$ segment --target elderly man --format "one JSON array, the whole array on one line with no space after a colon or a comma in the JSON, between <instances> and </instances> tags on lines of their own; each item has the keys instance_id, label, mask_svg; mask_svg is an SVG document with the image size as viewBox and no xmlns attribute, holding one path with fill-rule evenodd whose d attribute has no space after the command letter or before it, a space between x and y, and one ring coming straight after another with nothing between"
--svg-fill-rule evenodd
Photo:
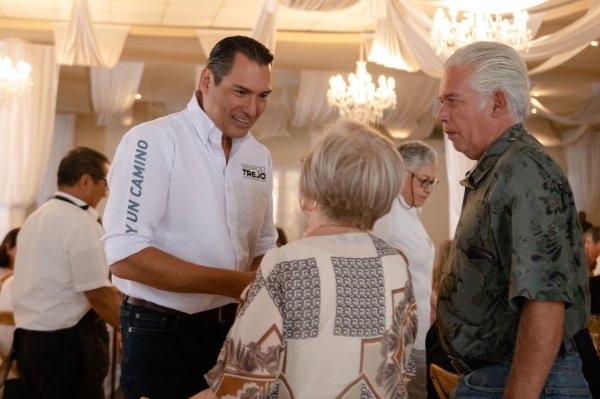
<instances>
[{"instance_id":1,"label":"elderly man","mask_svg":"<svg viewBox=\"0 0 600 399\"><path fill-rule=\"evenodd\" d=\"M477 162L461 183L465 188L463 207L448 262L443 274L438 301L438 329L442 345L453 359L453 364L463 375L456 392L457 397L481 397L483 391L486 398L539 398L544 389L560 389L563 397L590 397L587 384L581 372L581 362L572 340L574 334L586 326L589 315L589 292L583 242L571 189L562 171L545 150L523 127L529 104L529 83L525 62L513 48L499 43L478 42L460 49L446 61L440 88L441 105L437 117L454 148Z\"/></svg>"}]
</instances>

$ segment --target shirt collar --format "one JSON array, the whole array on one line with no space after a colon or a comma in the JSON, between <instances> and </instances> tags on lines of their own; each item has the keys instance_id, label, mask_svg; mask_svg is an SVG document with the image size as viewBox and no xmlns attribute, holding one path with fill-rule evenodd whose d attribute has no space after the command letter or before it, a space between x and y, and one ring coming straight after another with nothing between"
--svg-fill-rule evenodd
<instances>
[{"instance_id":1,"label":"shirt collar","mask_svg":"<svg viewBox=\"0 0 600 399\"><path fill-rule=\"evenodd\" d=\"M200 106L195 92L187 105L187 110L191 112L192 118L192 124L196 132L204 144L208 144L209 142L221 144L222 132ZM247 139L252 134L249 131L248 134L241 138L232 140L232 147L236 145L237 142L241 142Z\"/></svg>"},{"instance_id":2,"label":"shirt collar","mask_svg":"<svg viewBox=\"0 0 600 399\"><path fill-rule=\"evenodd\" d=\"M67 193L66 193L59 190L54 194L59 196L64 197L70 200L78 206L83 206L90 205L86 203L86 202L79 198Z\"/></svg>"},{"instance_id":3,"label":"shirt collar","mask_svg":"<svg viewBox=\"0 0 600 399\"><path fill-rule=\"evenodd\" d=\"M526 131L522 123L517 123L510 128L494 141L470 171L466 175L460 184L468 188L476 188L483 179L495 164L498 159L507 149L511 144L524 135Z\"/></svg>"},{"instance_id":4,"label":"shirt collar","mask_svg":"<svg viewBox=\"0 0 600 399\"><path fill-rule=\"evenodd\" d=\"M88 205L89 206L87 210L83 210L92 216L94 220L98 219L99 215L97 210L93 207L88 204L84 201L79 198L67 193L66 193L59 190L55 192L55 195L61 196L65 198L67 198L75 203L75 205L79 206L79 207Z\"/></svg>"}]
</instances>

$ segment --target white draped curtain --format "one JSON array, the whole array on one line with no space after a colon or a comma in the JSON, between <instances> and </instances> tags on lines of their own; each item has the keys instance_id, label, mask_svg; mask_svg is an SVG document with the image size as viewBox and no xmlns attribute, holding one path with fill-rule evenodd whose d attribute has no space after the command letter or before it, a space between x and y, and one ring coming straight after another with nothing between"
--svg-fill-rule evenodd
<instances>
[{"instance_id":1,"label":"white draped curtain","mask_svg":"<svg viewBox=\"0 0 600 399\"><path fill-rule=\"evenodd\" d=\"M565 147L565 153L568 173L567 174L569 182L573 191L576 206L579 211L584 211L588 213L594 210L600 194L600 180L598 176L600 169L600 131L596 131L588 134L576 142Z\"/></svg>"},{"instance_id":2,"label":"white draped curtain","mask_svg":"<svg viewBox=\"0 0 600 399\"><path fill-rule=\"evenodd\" d=\"M331 72L323 71L313 71L303 70L300 74L300 80L298 94L294 106L294 110L291 122L291 125L295 127L305 127L318 126L335 117L336 113L335 109L328 103L326 95L326 89L328 86L328 81L332 74Z\"/></svg>"},{"instance_id":3,"label":"white draped curtain","mask_svg":"<svg viewBox=\"0 0 600 399\"><path fill-rule=\"evenodd\" d=\"M44 203L54 194L57 189L57 173L60 162L68 150L72 148L74 144L75 126L76 119L75 114L71 114L57 113L55 118L54 127L54 132L52 140L50 155L45 170L36 198L36 202L37 208Z\"/></svg>"},{"instance_id":4,"label":"white draped curtain","mask_svg":"<svg viewBox=\"0 0 600 399\"><path fill-rule=\"evenodd\" d=\"M118 62L126 39L130 29L129 26L106 25L92 24L87 0L74 0L69 23L57 23L53 24L56 59L59 64L66 65L100 66L111 67Z\"/></svg>"},{"instance_id":5,"label":"white draped curtain","mask_svg":"<svg viewBox=\"0 0 600 399\"><path fill-rule=\"evenodd\" d=\"M0 234L22 224L25 218L26 210L34 201L50 152L55 115L59 68L54 59L54 50L52 46L25 43L15 39L0 41L0 54L16 60L22 59L31 64L31 77L34 83L29 91L17 99L0 105L0 141L3 146L3 154L0 158Z\"/></svg>"},{"instance_id":6,"label":"white draped curtain","mask_svg":"<svg viewBox=\"0 0 600 399\"><path fill-rule=\"evenodd\" d=\"M439 81L428 76L420 74L404 74L396 76L397 90L397 103L396 107L385 112L382 124L391 130L398 129L408 134L411 139L424 139L430 136L435 124L434 104L437 100Z\"/></svg>"},{"instance_id":7,"label":"white draped curtain","mask_svg":"<svg viewBox=\"0 0 600 399\"><path fill-rule=\"evenodd\" d=\"M92 67L90 72L92 100L93 106L97 116L97 124L100 125L130 124L132 120L132 109L141 79L144 67L144 62L136 62L122 61L112 68L98 67Z\"/></svg>"},{"instance_id":8,"label":"white draped curtain","mask_svg":"<svg viewBox=\"0 0 600 399\"><path fill-rule=\"evenodd\" d=\"M532 105L537 109L538 115L548 120L564 125L572 127L557 145L561 145L565 146L575 142L585 135L595 125L600 124L600 82L596 82L592 87L591 95L588 101L584 104L580 110L570 115L558 115L542 104L538 98L531 98Z\"/></svg>"},{"instance_id":9,"label":"white draped curtain","mask_svg":"<svg viewBox=\"0 0 600 399\"><path fill-rule=\"evenodd\" d=\"M459 217L461 212L464 195L464 187L460 185L460 181L465 178L465 174L474 166L475 161L469 159L461 153L455 150L452 144L444 133L444 147L447 169L449 205L449 237L453 237Z\"/></svg>"},{"instance_id":10,"label":"white draped curtain","mask_svg":"<svg viewBox=\"0 0 600 399\"><path fill-rule=\"evenodd\" d=\"M420 70L433 77L440 77L442 73L442 65L448 54L437 55L430 43L429 38L433 22L420 8L424 5L434 5L440 3L434 0L405 0L401 1L387 0L387 15L378 21L369 60L389 67L406 70L410 72ZM590 0L590 5L586 14L567 26L551 34L545 35L533 40L529 49L523 56L526 61L543 62L530 72L532 74L539 73L555 67L565 62L588 46L590 42L600 36L600 26L597 22L600 18L600 0ZM541 20L541 15L532 15L533 24L529 26L536 32Z\"/></svg>"}]
</instances>

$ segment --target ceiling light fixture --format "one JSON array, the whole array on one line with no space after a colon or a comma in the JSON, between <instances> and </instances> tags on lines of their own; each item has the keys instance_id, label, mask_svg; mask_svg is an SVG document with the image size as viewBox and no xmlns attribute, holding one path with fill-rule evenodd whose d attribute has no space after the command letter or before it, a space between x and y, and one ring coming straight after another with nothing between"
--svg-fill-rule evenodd
<instances>
[{"instance_id":1,"label":"ceiling light fixture","mask_svg":"<svg viewBox=\"0 0 600 399\"><path fill-rule=\"evenodd\" d=\"M458 20L458 11L450 8L448 16L442 8L438 8L434 17L430 40L431 44L438 54L447 54L467 44L477 41L494 41L507 44L519 51L525 52L529 49L532 33L528 26L529 14L523 10L513 12L512 21L498 13L487 12L482 10L472 11L466 11L462 13L462 20Z\"/></svg>"},{"instance_id":2,"label":"ceiling light fixture","mask_svg":"<svg viewBox=\"0 0 600 399\"><path fill-rule=\"evenodd\" d=\"M330 78L329 83L330 87L327 93L327 97L330 104L338 108L341 115L350 118L374 125L381 123L384 110L396 105L395 81L392 77L387 78L381 74L378 79L378 87L373 83L371 75L367 72L366 62L363 58L363 48L361 44L360 58L356 63L356 72L348 75L348 84L339 74Z\"/></svg>"},{"instance_id":3,"label":"ceiling light fixture","mask_svg":"<svg viewBox=\"0 0 600 399\"><path fill-rule=\"evenodd\" d=\"M24 61L18 61L15 66L12 59L6 56L0 60L0 102L2 102L14 99L28 90L33 84L33 82L30 76L31 70L31 65Z\"/></svg>"}]
</instances>

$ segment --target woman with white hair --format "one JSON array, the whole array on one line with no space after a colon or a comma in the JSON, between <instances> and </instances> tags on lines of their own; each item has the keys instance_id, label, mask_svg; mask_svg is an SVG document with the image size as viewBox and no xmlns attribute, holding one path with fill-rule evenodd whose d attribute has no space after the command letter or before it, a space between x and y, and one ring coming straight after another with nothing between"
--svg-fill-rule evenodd
<instances>
[{"instance_id":1,"label":"woman with white hair","mask_svg":"<svg viewBox=\"0 0 600 399\"><path fill-rule=\"evenodd\" d=\"M412 279L413 287L417 305L418 321L418 330L412 354L415 366L414 375L408 386L409 398L414 399L423 399L427 398L426 381L426 355L425 340L426 334L435 315L431 305L432 299L433 267L435 255L435 247L421 221L421 208L438 183L436 176L437 162L437 153L432 147L421 141L409 141L401 144L398 149L408 172L403 179L401 189L389 213L375 223L373 234L399 249L406 254Z\"/></svg>"},{"instance_id":2,"label":"woman with white hair","mask_svg":"<svg viewBox=\"0 0 600 399\"><path fill-rule=\"evenodd\" d=\"M369 233L375 221L388 212L399 191L404 172L402 160L391 142L368 126L355 122L341 120L325 129L320 139L303 161L300 182L300 204L308 222L303 238L268 252L263 259L254 282L245 292L236 320L224 345L217 364L206 376L212 391L203 391L199 397L224 397L341 398L371 397L406 398L407 366L416 330L416 309L404 254Z\"/></svg>"}]
</instances>

